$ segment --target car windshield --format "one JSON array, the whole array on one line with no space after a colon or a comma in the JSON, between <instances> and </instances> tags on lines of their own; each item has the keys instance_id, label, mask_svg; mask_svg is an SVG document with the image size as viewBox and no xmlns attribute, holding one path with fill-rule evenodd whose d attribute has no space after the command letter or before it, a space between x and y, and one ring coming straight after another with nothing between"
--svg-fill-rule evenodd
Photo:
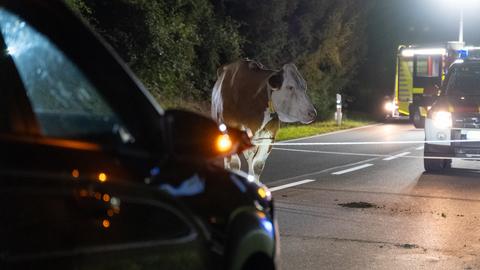
<instances>
[{"instance_id":1,"label":"car windshield","mask_svg":"<svg viewBox=\"0 0 480 270\"><path fill-rule=\"evenodd\" d=\"M447 94L450 95L466 96L475 95L480 95L480 66L473 66L466 65L468 66L462 66L456 69L452 75L451 75L447 85Z\"/></svg>"}]
</instances>

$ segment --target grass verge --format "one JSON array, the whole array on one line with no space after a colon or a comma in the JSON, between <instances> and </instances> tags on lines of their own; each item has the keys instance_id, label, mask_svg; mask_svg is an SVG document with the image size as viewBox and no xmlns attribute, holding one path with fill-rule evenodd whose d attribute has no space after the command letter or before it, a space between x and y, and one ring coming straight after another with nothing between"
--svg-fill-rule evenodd
<instances>
[{"instance_id":1,"label":"grass verge","mask_svg":"<svg viewBox=\"0 0 480 270\"><path fill-rule=\"evenodd\" d=\"M320 122L316 122L309 125L289 124L283 125L277 134L276 139L278 141L293 139L311 136L326 133L342 130L354 128L368 125L374 123L374 121L366 120L358 120L348 119L343 121L341 126L337 126L336 121L332 120Z\"/></svg>"}]
</instances>

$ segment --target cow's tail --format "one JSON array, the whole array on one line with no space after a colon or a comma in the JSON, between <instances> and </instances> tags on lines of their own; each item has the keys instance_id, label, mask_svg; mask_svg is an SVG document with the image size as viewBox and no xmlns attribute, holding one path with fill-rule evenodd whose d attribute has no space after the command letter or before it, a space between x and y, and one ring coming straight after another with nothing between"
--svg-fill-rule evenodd
<instances>
[{"instance_id":1,"label":"cow's tail","mask_svg":"<svg viewBox=\"0 0 480 270\"><path fill-rule=\"evenodd\" d=\"M211 113L212 119L213 119L219 123L223 123L223 105L222 92L222 88L223 82L225 78L225 70L224 72L222 67L222 71L220 73L220 68L218 72L218 78L213 88L212 95L211 109Z\"/></svg>"}]
</instances>

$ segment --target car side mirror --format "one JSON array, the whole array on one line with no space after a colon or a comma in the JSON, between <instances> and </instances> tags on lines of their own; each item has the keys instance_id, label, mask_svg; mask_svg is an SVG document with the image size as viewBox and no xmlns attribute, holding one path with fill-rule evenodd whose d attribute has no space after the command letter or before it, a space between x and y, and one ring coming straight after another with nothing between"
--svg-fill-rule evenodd
<instances>
[{"instance_id":1,"label":"car side mirror","mask_svg":"<svg viewBox=\"0 0 480 270\"><path fill-rule=\"evenodd\" d=\"M211 160L227 157L233 154L239 153L251 147L252 145L248 134L238 129L232 128L222 124L219 125L211 119L191 112L180 110L166 110L163 120L164 130L165 134L164 147L176 159L193 161L198 160L202 161Z\"/></svg>"}]
</instances>

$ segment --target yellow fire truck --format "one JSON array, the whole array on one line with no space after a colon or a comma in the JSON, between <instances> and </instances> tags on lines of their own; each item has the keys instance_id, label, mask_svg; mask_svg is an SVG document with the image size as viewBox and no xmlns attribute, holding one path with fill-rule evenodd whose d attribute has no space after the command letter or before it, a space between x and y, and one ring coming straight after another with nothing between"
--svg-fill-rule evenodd
<instances>
[{"instance_id":1,"label":"yellow fire truck","mask_svg":"<svg viewBox=\"0 0 480 270\"><path fill-rule=\"evenodd\" d=\"M463 42L450 42L439 46L427 46L403 45L399 46L397 54L395 85L393 99L387 101L384 105L388 118L399 118L408 116L410 120L416 128L423 128L428 109L432 104L437 96L438 92L438 88L441 84L450 65L464 53L465 48Z\"/></svg>"}]
</instances>

